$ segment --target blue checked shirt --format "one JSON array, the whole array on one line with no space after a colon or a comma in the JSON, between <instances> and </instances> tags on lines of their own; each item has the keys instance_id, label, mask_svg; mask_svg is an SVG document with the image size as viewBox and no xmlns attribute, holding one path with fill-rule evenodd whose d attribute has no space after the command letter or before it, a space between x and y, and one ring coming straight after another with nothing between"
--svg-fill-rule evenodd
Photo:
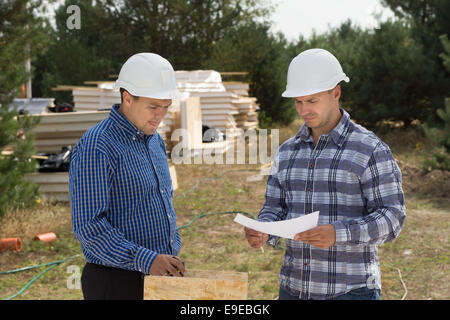
<instances>
[{"instance_id":1,"label":"blue checked shirt","mask_svg":"<svg viewBox=\"0 0 450 320\"><path fill-rule=\"evenodd\" d=\"M73 231L88 262L131 270L136 270L148 274L153 261L158 254L166 254L177 255L182 244L176 225L176 217L172 201L173 191L164 141L157 132L150 136L145 136L124 116L118 110L118 105L114 105L108 117L86 132L74 148L71 157L69 177L69 184Z\"/></svg>"},{"instance_id":2,"label":"blue checked shirt","mask_svg":"<svg viewBox=\"0 0 450 320\"><path fill-rule=\"evenodd\" d=\"M304 124L297 134L281 145L275 157L267 183L266 200L259 214L259 221L277 221L299 217L320 210L318 225L333 224L336 231L336 243L328 249L320 249L296 240L286 239L287 249L284 256L279 278L280 287L301 299L330 299L354 289L364 287L381 289L381 277L377 246L394 239L400 234L406 215L401 173L388 146L379 139L376 135L351 121L347 112L341 108L342 117L337 126L328 134L322 135L315 145L308 127ZM269 243L273 245L280 239L276 237L270 237Z\"/></svg>"}]
</instances>

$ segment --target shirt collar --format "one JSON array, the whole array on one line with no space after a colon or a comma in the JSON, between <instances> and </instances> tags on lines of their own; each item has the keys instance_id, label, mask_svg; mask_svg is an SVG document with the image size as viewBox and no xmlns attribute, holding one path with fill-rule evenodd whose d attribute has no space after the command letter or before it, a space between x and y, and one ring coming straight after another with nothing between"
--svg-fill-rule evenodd
<instances>
[{"instance_id":1,"label":"shirt collar","mask_svg":"<svg viewBox=\"0 0 450 320\"><path fill-rule=\"evenodd\" d=\"M336 126L328 135L330 135L333 141L336 145L341 146L344 142L347 135L349 123L350 123L350 117L348 113L344 109L340 108L341 114L342 114L341 118L339 122ZM295 137L295 141L314 142L310 132L310 129L305 122L298 132Z\"/></svg>"},{"instance_id":2,"label":"shirt collar","mask_svg":"<svg viewBox=\"0 0 450 320\"><path fill-rule=\"evenodd\" d=\"M119 110L120 104L114 104L111 109L111 111L109 117L124 130L124 132L132 137L137 137L143 139L145 139L144 133L136 128Z\"/></svg>"}]
</instances>

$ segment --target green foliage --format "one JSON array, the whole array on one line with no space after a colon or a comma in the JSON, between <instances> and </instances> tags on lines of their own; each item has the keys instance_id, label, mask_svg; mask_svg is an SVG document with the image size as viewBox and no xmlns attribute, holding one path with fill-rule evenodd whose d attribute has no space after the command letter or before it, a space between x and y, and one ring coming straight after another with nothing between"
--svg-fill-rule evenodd
<instances>
[{"instance_id":1,"label":"green foliage","mask_svg":"<svg viewBox=\"0 0 450 320\"><path fill-rule=\"evenodd\" d=\"M434 142L437 146L437 150L431 153L425 160L424 164L425 170L431 171L432 169L445 170L450 171L450 98L446 98L446 105L445 109L438 109L436 113L443 122L442 127L432 127L426 123L422 126L426 136ZM450 42L446 35L440 37L446 52L440 55L444 62L443 63L446 69L450 72Z\"/></svg>"},{"instance_id":2,"label":"green foliage","mask_svg":"<svg viewBox=\"0 0 450 320\"><path fill-rule=\"evenodd\" d=\"M416 25L426 28L430 31L438 35L448 33L450 29L450 21L449 17L450 7L450 2L447 0L413 0L415 1L407 0L381 0L382 4L388 7L400 18L412 19Z\"/></svg>"},{"instance_id":3,"label":"green foliage","mask_svg":"<svg viewBox=\"0 0 450 320\"><path fill-rule=\"evenodd\" d=\"M27 57L32 57L46 45L46 38L44 21L32 13L42 5L42 1L11 0L0 2L0 64L2 68L0 75L0 152L8 146L12 154L0 155L0 217L9 209L29 206L35 203L35 199L38 194L38 188L35 184L25 180L24 174L35 171L36 165L30 156L34 154L34 138L31 130L36 124L38 119L27 116L19 116L16 111L10 110L9 105L19 92L20 85L25 82L27 75L25 71L25 61Z\"/></svg>"},{"instance_id":4,"label":"green foliage","mask_svg":"<svg viewBox=\"0 0 450 320\"><path fill-rule=\"evenodd\" d=\"M161 55L170 61L176 70L193 70L203 68L203 62L207 60L215 43L249 22L266 14L266 10L260 4L261 0L190 1L182 0L141 1L121 0L67 0L57 8L55 15L56 29L53 33L52 44L46 54L41 56L38 63L42 77L35 80L36 87L42 87L42 96L54 96L59 100L70 100L70 94L63 95L59 92L54 92L50 89L58 84L81 85L88 80L109 80L111 74L117 75L124 61L133 54L140 52L153 52ZM69 5L78 5L81 13L81 28L69 30L66 25L68 15L66 11Z\"/></svg>"},{"instance_id":5,"label":"green foliage","mask_svg":"<svg viewBox=\"0 0 450 320\"><path fill-rule=\"evenodd\" d=\"M281 93L284 88L287 68L285 61L281 64L286 40L271 35L264 21L270 7L263 6L261 0L189 1L185 0L141 1L131 1L105 0L99 1L67 0L57 8L55 16L56 28L52 35L52 43L49 50L37 60L36 67L39 71L34 80L34 89L39 95L55 97L58 102L66 101L71 102L72 98L70 92L52 91L51 88L59 84L68 85L83 85L85 80L109 80L111 74L118 74L121 66L128 57L137 52L152 52L157 53L168 59L176 70L214 69L220 71L248 71L251 84L251 94L257 97L261 107L260 119L262 124L268 125L274 122L289 123L296 114L290 102L281 98ZM79 5L81 14L81 28L69 30L66 25L67 15L66 8L70 5ZM262 23L254 23L257 19Z\"/></svg>"},{"instance_id":6,"label":"green foliage","mask_svg":"<svg viewBox=\"0 0 450 320\"><path fill-rule=\"evenodd\" d=\"M450 155L448 151L446 151L446 149L441 147L432 152L429 156L425 157L424 162L424 170L426 171L439 170L446 171L450 171Z\"/></svg>"},{"instance_id":7,"label":"green foliage","mask_svg":"<svg viewBox=\"0 0 450 320\"><path fill-rule=\"evenodd\" d=\"M437 146L442 147L448 152L450 152L450 98L446 98L446 109L438 109L437 112L438 116L442 119L444 124L442 128L428 126L430 125L424 123L423 128L426 136L434 142Z\"/></svg>"},{"instance_id":8,"label":"green foliage","mask_svg":"<svg viewBox=\"0 0 450 320\"><path fill-rule=\"evenodd\" d=\"M7 146L12 148L12 154L0 156L0 218L8 209L29 207L35 204L38 193L38 186L35 184L25 179L25 174L36 171L36 162L30 158L35 153L34 144L34 136L30 131L37 123L39 119L26 116L17 116L17 114L8 110L3 105L0 109L0 150Z\"/></svg>"},{"instance_id":9,"label":"green foliage","mask_svg":"<svg viewBox=\"0 0 450 320\"><path fill-rule=\"evenodd\" d=\"M285 51L286 41L282 35L271 35L269 32L269 25L261 23L251 23L241 27L235 32L229 35L215 44L209 59L205 63L205 67L222 71L245 71L249 73L246 80L250 82L250 94L258 98L261 110L259 114L259 121L260 127L268 127L277 123L284 125L289 123L294 119L296 112L294 105L290 99L285 99L280 96L285 89L287 68L289 63L284 53Z\"/></svg>"},{"instance_id":10,"label":"green foliage","mask_svg":"<svg viewBox=\"0 0 450 320\"><path fill-rule=\"evenodd\" d=\"M118 74L121 66L128 57L137 52L155 52L167 58L177 70L214 69L220 71L248 71L248 77L236 79L250 82L251 95L256 96L260 105L259 121L262 127L288 123L295 118L296 112L291 99L285 99L280 96L285 87L287 70L291 59L304 50L315 47L327 48L338 58L351 81L343 84L342 106L349 110L355 120L371 128L387 121L401 121L407 126L413 121L427 122L438 121L436 110L444 108L444 99L447 95L450 82L449 73L443 69L439 56L444 47L437 37L450 29L448 23L449 1L435 0L421 0L416 2L407 0L384 0L383 4L392 8L400 20L382 22L374 29L364 30L348 21L340 26L320 35L315 34L309 39L300 38L291 44L281 35L275 35L270 32L268 20L271 9L264 0L190 1L186 0L135 1L129 0L65 0L56 11L56 28L51 33L51 44L48 51L39 56L34 64L36 68L33 91L38 95L55 97L58 102L71 102L71 92L55 92L50 89L58 84L83 85L85 80L109 80L111 74ZM66 23L68 16L66 10L69 5L79 5L81 13L81 29L68 30Z\"/></svg>"},{"instance_id":11,"label":"green foliage","mask_svg":"<svg viewBox=\"0 0 450 320\"><path fill-rule=\"evenodd\" d=\"M341 82L342 92L341 103L351 114L353 119L372 129L387 121L401 121L407 126L417 119L424 122L435 115L437 108L442 108L445 95L450 84L450 78L442 69L441 61L430 57L428 53L428 48L415 38L414 31L409 22L401 20L394 21L390 20L380 23L377 28L364 30L354 25L349 19L338 27L320 35L314 35L308 40L301 38L296 43L287 47L288 55L292 58L303 50L316 47L327 49L337 57L346 73L350 79L350 83Z\"/></svg>"},{"instance_id":12,"label":"green foliage","mask_svg":"<svg viewBox=\"0 0 450 320\"><path fill-rule=\"evenodd\" d=\"M419 93L432 107L427 118L422 120L431 123L439 120L436 116L436 110L440 108L444 108L444 102L445 98L448 94L448 89L450 86L450 75L449 70L442 68L442 62L440 56L444 49L443 42L439 39L443 35L449 35L450 29L450 1L446 0L382 0L382 4L391 8L398 17L409 22L413 40L420 44L423 48L423 53L428 71L425 77L419 74L416 75L417 79L430 83L427 87L427 94Z\"/></svg>"},{"instance_id":13,"label":"green foliage","mask_svg":"<svg viewBox=\"0 0 450 320\"><path fill-rule=\"evenodd\" d=\"M354 57L344 57L344 65L348 65L347 60L351 61L350 74L351 82L342 103L350 108L353 116L368 127L374 127L382 121L402 121L407 126L415 119L426 120L429 114L433 114L436 108L442 106L442 102L436 105L436 95L442 100L443 92L437 92L436 87L441 86L445 83L450 84L449 80L439 76L441 68L435 60L429 59L425 53L427 49L419 42L414 40L409 24L402 21L386 21L371 32L364 32L359 39L360 47Z\"/></svg>"}]
</instances>

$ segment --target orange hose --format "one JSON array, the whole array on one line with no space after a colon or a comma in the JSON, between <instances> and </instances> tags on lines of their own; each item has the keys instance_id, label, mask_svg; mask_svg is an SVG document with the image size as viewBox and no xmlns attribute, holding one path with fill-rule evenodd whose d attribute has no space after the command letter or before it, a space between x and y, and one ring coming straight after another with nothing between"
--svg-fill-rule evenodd
<instances>
[{"instance_id":1,"label":"orange hose","mask_svg":"<svg viewBox=\"0 0 450 320\"><path fill-rule=\"evenodd\" d=\"M4 238L0 240L0 251L4 250L21 251L22 245L20 238Z\"/></svg>"},{"instance_id":2,"label":"orange hose","mask_svg":"<svg viewBox=\"0 0 450 320\"><path fill-rule=\"evenodd\" d=\"M36 235L34 239L37 240L39 240L43 242L51 242L57 239L55 233L51 232L48 233L40 234Z\"/></svg>"}]
</instances>

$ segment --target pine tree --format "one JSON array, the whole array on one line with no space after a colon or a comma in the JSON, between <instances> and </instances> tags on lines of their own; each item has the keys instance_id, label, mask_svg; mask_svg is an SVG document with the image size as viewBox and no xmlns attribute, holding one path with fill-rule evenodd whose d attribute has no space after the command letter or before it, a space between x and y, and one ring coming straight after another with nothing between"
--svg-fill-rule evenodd
<instances>
[{"instance_id":1,"label":"pine tree","mask_svg":"<svg viewBox=\"0 0 450 320\"><path fill-rule=\"evenodd\" d=\"M441 128L435 127L431 127L427 124L424 124L423 128L426 136L434 142L437 146L437 150L433 152L430 156L426 158L424 164L425 170L430 171L436 169L450 171L450 98L445 98L445 109L438 109L437 114L443 122L443 126ZM447 36L443 34L440 38L446 53L442 53L440 56L444 61L445 68L450 72L450 42Z\"/></svg>"},{"instance_id":2,"label":"pine tree","mask_svg":"<svg viewBox=\"0 0 450 320\"><path fill-rule=\"evenodd\" d=\"M15 208L27 207L34 203L38 194L38 186L25 179L25 174L36 170L36 163L30 158L34 153L34 138L31 130L37 123L38 119L25 115L19 115L17 111L10 109L10 104L18 95L21 84L25 82L27 75L25 71L25 62L28 53L32 58L45 44L45 35L42 31L42 20L34 16L33 11L42 5L41 1L21 0L9 0L0 2L0 64L2 68L0 74L0 152L0 202L0 217L8 210ZM25 44L30 44L30 50L25 51Z\"/></svg>"}]
</instances>

